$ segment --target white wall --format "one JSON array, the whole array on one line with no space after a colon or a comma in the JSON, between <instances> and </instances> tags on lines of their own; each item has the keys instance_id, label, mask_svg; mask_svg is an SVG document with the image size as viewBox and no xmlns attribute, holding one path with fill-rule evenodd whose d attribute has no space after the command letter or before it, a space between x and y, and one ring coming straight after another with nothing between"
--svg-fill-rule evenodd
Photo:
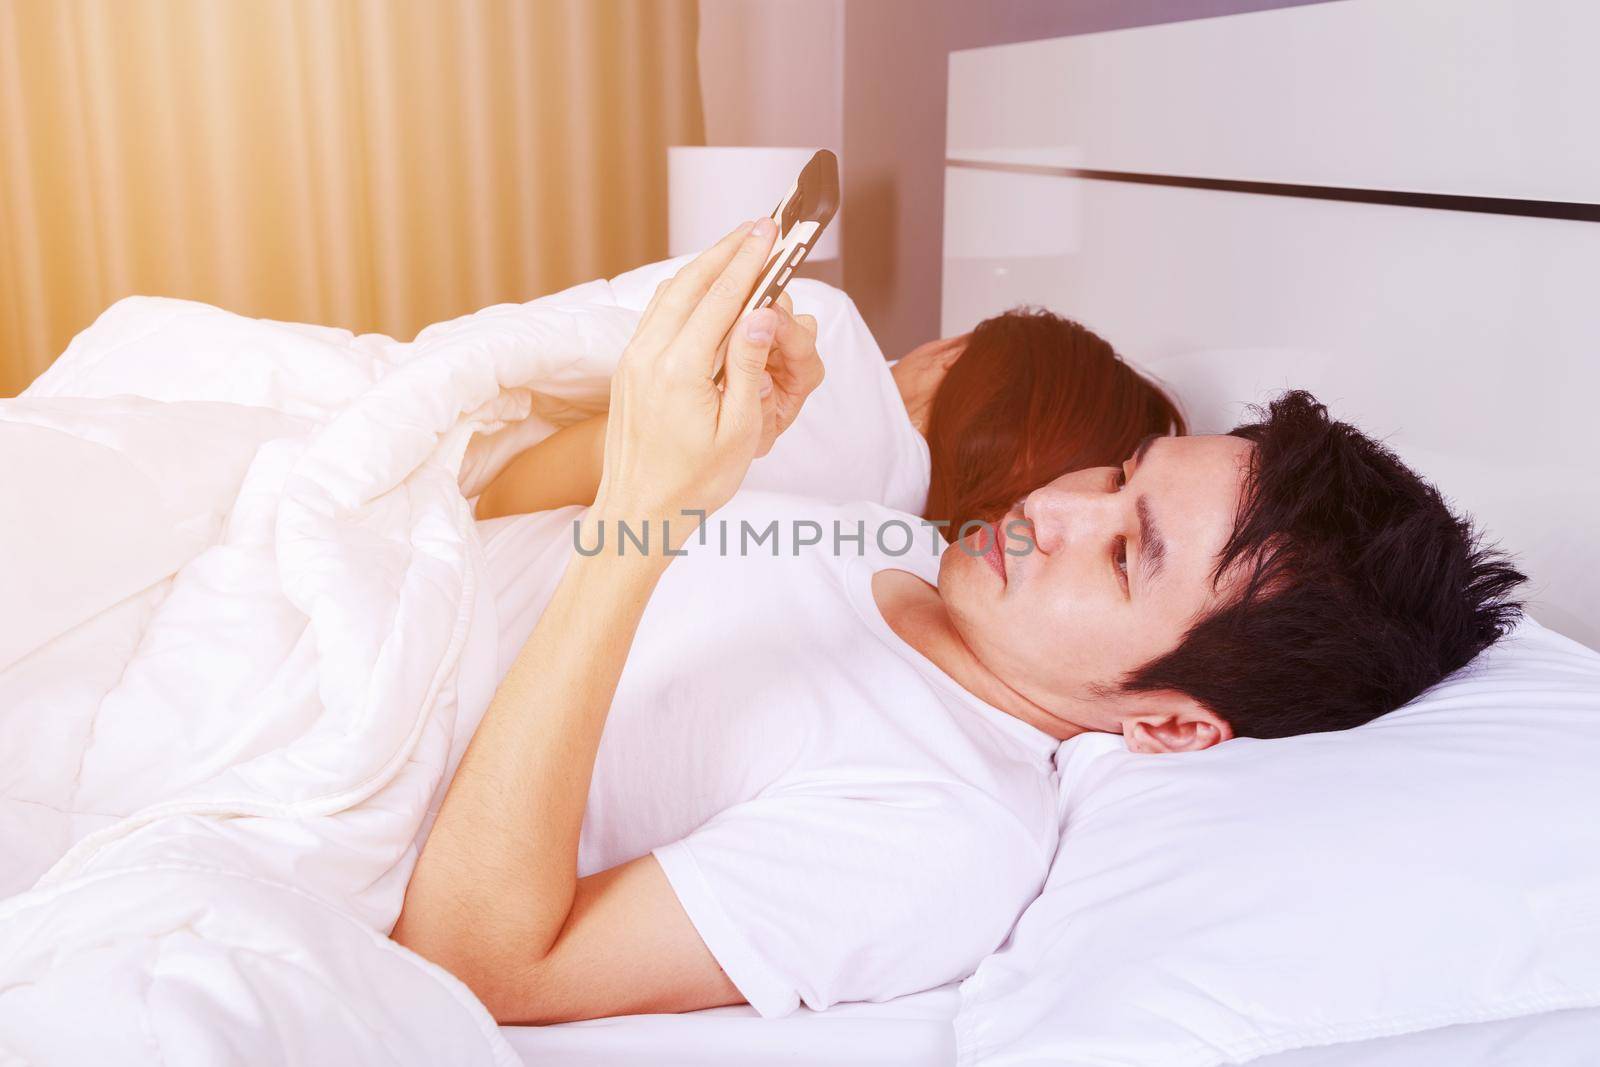
<instances>
[{"instance_id":1,"label":"white wall","mask_svg":"<svg viewBox=\"0 0 1600 1067\"><path fill-rule=\"evenodd\" d=\"M886 351L897 355L935 336L939 323L940 261L947 55L955 49L1320 2L1316 0L701 0L700 64L708 145L827 145L841 155L845 204L834 224L844 244L842 264L822 265L813 276L844 284Z\"/></svg>"},{"instance_id":2,"label":"white wall","mask_svg":"<svg viewBox=\"0 0 1600 1067\"><path fill-rule=\"evenodd\" d=\"M848 171L848 159L843 157L843 79L844 0L701 0L699 62L707 145L826 147L841 155L841 167ZM799 273L838 285L843 281L843 268L839 260L804 264ZM843 209L830 228L843 234Z\"/></svg>"},{"instance_id":3,"label":"white wall","mask_svg":"<svg viewBox=\"0 0 1600 1067\"><path fill-rule=\"evenodd\" d=\"M707 145L758 146L812 146L839 149L843 139L843 58L844 0L701 0L699 59Z\"/></svg>"}]
</instances>

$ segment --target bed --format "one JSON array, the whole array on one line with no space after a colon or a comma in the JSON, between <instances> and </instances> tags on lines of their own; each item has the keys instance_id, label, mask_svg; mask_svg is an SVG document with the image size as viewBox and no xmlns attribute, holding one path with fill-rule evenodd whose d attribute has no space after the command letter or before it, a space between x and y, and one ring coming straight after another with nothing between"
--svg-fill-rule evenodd
<instances>
[{"instance_id":1,"label":"bed","mask_svg":"<svg viewBox=\"0 0 1600 1067\"><path fill-rule=\"evenodd\" d=\"M957 1063L952 1026L958 1005L955 987L945 987L878 1005L842 1005L823 1013L804 1011L783 1020L760 1020L749 1008L725 1008L680 1015L626 1017L544 1027L503 1027L504 1036L529 1067L552 1062L574 1067L618 1067L640 1063L672 1067L743 1067L754 1064L782 1064L797 1067L941 1067ZM1255 1067L1428 1067L1445 1062L1457 1067L1506 1067L1511 1064L1544 1067L1588 1067L1600 1037L1600 1011L1580 1010L1439 1029L1349 1044L1292 1051L1253 1060Z\"/></svg>"},{"instance_id":2,"label":"bed","mask_svg":"<svg viewBox=\"0 0 1600 1067\"><path fill-rule=\"evenodd\" d=\"M1187 855L1150 831L1133 862L1065 796L1077 863L1032 906L1011 942L966 982L897 999L761 1021L747 1008L498 1029L460 983L387 941L429 789L452 750L451 715L487 699L498 620L486 613L460 488L473 479L472 432L592 409L645 288L606 284L433 327L409 346L312 327L253 322L179 302L129 301L110 310L53 377L5 411L6 441L41 455L76 436L106 491L129 489L114 576L30 598L61 611L8 619L0 650L0 696L49 696L53 704L0 700L0 717L31 759L6 762L0 829L31 846L0 872L0 1046L41 1062L214 1062L226 1046L278 1062L961 1064L1322 1067L1589 1063L1600 1039L1600 829L1579 814L1596 810L1600 660L1568 637L1596 644L1600 585L1586 541L1600 515L1600 456L1581 434L1600 383L1600 306L1590 293L1600 253L1600 149L1586 131L1600 79L1583 45L1600 33L1600 15L1587 3L1352 1L954 54L951 61L944 312L947 334L1015 303L1045 303L1107 333L1130 360L1171 384L1200 430L1226 427L1246 400L1291 383L1310 387L1390 440L1528 562L1540 622L1497 661L1386 725L1429 757L1410 767L1355 761L1392 832L1382 840L1312 839L1295 869L1365 856L1414 882L1473 858L1463 842L1427 839L1402 811L1443 795L1473 812L1479 841L1539 851L1541 865L1480 856L1458 899L1498 910L1383 928L1383 913L1418 914L1402 893L1350 921L1339 887L1303 914L1286 895L1266 896L1288 935L1333 922L1337 943L1431 949L1421 993L1480 978L1487 993L1470 1011L1373 1017L1363 1002L1307 1026L1281 1026L1267 999L1326 979L1398 1004L1420 990L1392 961L1352 978L1335 952L1290 980L1270 950L1225 962L1224 978L1272 977L1273 989L1205 986L1190 958L1100 936L1142 927L1126 908L1182 875L1148 865ZM1099 743L1066 745L1059 760L1092 760L1094 788L1221 806L1250 781L1218 769L1261 753L1247 743L1221 746L1193 791ZM1115 1001L1145 1012L1088 1054L1056 999L1114 974ZM269 644L280 674L221 656L198 688L190 659L202 623L247 614L251 625L199 637ZM304 713L293 738L229 734L217 709L292 696ZM192 729L152 733L106 651L126 646L145 694L188 700ZM1041 915L1143 862L1147 893L1107 892L1064 936ZM96 527L57 492L71 544L40 534L23 546L44 564L94 549ZM1168 977L1194 995L1181 1012L1150 1007L1128 976ZM77 730L111 739L132 774L112 774L70 747ZM44 804L33 796L77 768L96 795ZM162 778L175 750L179 770L223 752L214 780ZM1480 683L1508 664L1525 703L1484 695ZM1326 746L1384 737L1366 730L1288 748L1313 766ZM377 434L394 448L366 470L341 461ZM1497 759L1520 742L1536 749L1513 779ZM1275 868L1239 841L1239 868L1255 876ZM1102 954L1087 976L1044 969ZM1426 776L1423 766L1472 771L1477 782ZM1456 714L1462 734L1415 727ZM185 474L135 494L152 470ZM1314 820L1317 796L1283 808ZM108 715L91 689L125 698ZM153 411L187 418L174 434ZM1256 835L1281 812L1261 806ZM361 746L315 745L348 734Z\"/></svg>"},{"instance_id":3,"label":"bed","mask_svg":"<svg viewBox=\"0 0 1600 1067\"><path fill-rule=\"evenodd\" d=\"M954 1020L959 1002L957 986L949 985L880 1004L841 1004L821 1013L803 1009L783 1019L763 1020L748 1006L720 1008L679 1015L632 1016L542 1027L502 1027L502 1032L527 1064L558 1063L580 1067L600 1067L647 1062L662 1067L741 1067L752 1064L828 1065L832 1067L922 1067L955 1063Z\"/></svg>"},{"instance_id":4,"label":"bed","mask_svg":"<svg viewBox=\"0 0 1600 1067\"><path fill-rule=\"evenodd\" d=\"M894 1000L764 1021L745 1008L530 1028L498 1027L461 984L383 937L398 908L420 824L494 685L502 628L460 490L482 472L465 436L477 425L527 426L532 381L544 401L593 399L628 332L630 288L620 280L442 325L413 345L251 320L180 302L127 301L109 310L37 392L0 410L0 450L16 447L19 468L58 474L17 486L35 522L4 531L33 601L59 611L8 616L0 675L0 726L13 742L0 757L0 828L11 862L0 870L0 1049L26 1062L210 1063L226 1057L303 1064L724 1062L985 1064L1109 1063L973 1045L974 990L1005 987L1006 968L1042 995L1066 983L1015 965L1025 928L969 982ZM1600 828L1585 820L1564 828L1543 812L1594 810L1592 767L1600 763L1600 657L1547 631L1528 647L1589 681L1564 693L1556 673L1535 671L1548 721L1519 723L1523 741L1547 753L1512 790L1473 764L1480 805L1474 841L1533 841L1595 880ZM1573 988L1538 1014L1247 1059L1280 1067L1495 1061L1486 1048L1543 1064L1577 1063L1593 1043L1600 1012L1556 1009L1600 1002L1590 883L1565 881L1541 889L1539 918L1561 922ZM122 537L97 582L83 584L84 486L116 491ZM1428 730L1450 752L1505 748L1503 702L1478 695L1490 718L1468 724L1479 740ZM1113 819L1111 835L1162 856L1155 820L1134 808L1135 834ZM1212 774L1208 808L1250 784L1250 775ZM1365 770L1374 787L1420 788L1382 766ZM1136 866L1101 850L1099 879ZM1121 1056L1121 1062L1185 1064L1228 1060ZM1082 926L1115 932L1143 926L1116 916ZM1578 716L1590 724L1547 744L1545 736ZM1518 810L1541 817L1534 826L1496 824ZM1446 943L1497 945L1446 927ZM1346 942L1407 932L1342 930ZM1096 798L1119 771L1088 774ZM1226 760L1252 751L1238 741L1216 750ZM1365 729L1334 736L1354 745L1376 738ZM1118 759L1116 741L1106 740L1095 760ZM1359 854L1344 841L1323 858ZM1182 880L1170 870L1149 887ZM1240 862L1253 876L1272 865Z\"/></svg>"}]
</instances>

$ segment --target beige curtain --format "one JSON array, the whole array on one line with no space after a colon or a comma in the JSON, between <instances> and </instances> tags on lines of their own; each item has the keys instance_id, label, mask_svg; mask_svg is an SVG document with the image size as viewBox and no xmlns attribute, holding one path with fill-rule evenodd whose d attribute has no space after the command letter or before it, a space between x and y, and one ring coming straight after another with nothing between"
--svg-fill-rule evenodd
<instances>
[{"instance_id":1,"label":"beige curtain","mask_svg":"<svg viewBox=\"0 0 1600 1067\"><path fill-rule=\"evenodd\" d=\"M184 296L254 316L317 322L408 338L422 325L501 301L519 301L660 257L666 250L665 145L704 142L696 63L696 0L0 0L0 396L23 389L109 302L132 293Z\"/></svg>"}]
</instances>

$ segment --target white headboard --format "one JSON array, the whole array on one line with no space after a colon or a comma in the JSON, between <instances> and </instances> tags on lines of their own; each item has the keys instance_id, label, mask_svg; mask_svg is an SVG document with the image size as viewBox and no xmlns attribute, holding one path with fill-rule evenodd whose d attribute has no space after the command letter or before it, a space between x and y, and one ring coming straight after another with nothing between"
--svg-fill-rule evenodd
<instances>
[{"instance_id":1,"label":"white headboard","mask_svg":"<svg viewBox=\"0 0 1600 1067\"><path fill-rule=\"evenodd\" d=\"M1342 417L1385 439L1521 561L1531 578L1531 612L1545 624L1600 647L1600 263L1600 63L1600 5L1586 0L1341 0L1331 3L960 52L950 56L943 306L946 336L1017 303L1044 304L1101 332L1125 357L1170 386L1200 432L1228 429L1244 407L1287 387L1307 387Z\"/></svg>"}]
</instances>

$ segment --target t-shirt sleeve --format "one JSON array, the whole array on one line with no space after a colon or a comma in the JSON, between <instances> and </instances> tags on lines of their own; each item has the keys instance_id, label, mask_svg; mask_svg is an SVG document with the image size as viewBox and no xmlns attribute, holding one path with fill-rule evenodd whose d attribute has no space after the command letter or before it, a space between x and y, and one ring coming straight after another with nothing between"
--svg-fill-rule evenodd
<instances>
[{"instance_id":1,"label":"t-shirt sleeve","mask_svg":"<svg viewBox=\"0 0 1600 1067\"><path fill-rule=\"evenodd\" d=\"M784 794L758 798L723 811L688 837L653 852L704 943L745 998L764 1017L784 1016L803 1003L818 1011L840 1001L880 1001L944 984L972 973L982 958L999 946L1043 882L1050 859L1010 812L968 786L885 787L872 797Z\"/></svg>"}]
</instances>

